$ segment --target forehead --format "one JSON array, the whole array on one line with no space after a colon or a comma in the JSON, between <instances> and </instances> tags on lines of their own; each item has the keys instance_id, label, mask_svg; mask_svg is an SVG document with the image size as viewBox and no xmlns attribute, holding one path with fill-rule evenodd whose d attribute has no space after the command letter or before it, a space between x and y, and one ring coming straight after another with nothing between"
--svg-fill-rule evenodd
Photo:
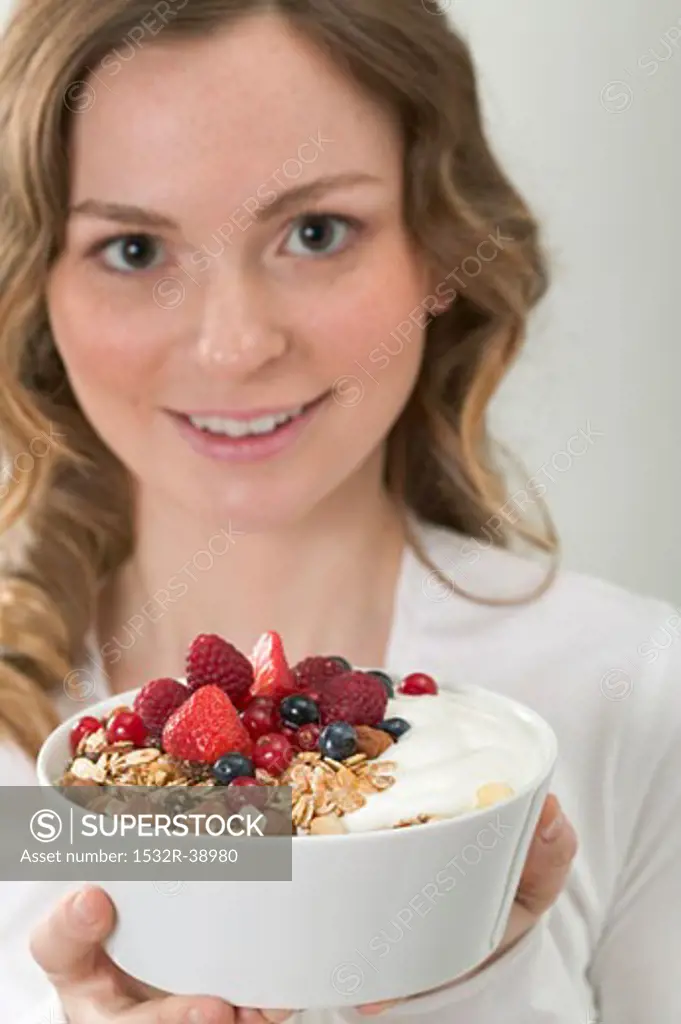
<instances>
[{"instance_id":1,"label":"forehead","mask_svg":"<svg viewBox=\"0 0 681 1024\"><path fill-rule=\"evenodd\" d=\"M177 203L187 192L208 197L221 195L235 204L271 179L289 161L298 161L298 183L330 173L362 170L397 179L401 164L399 134L393 119L306 40L293 34L284 22L269 16L247 19L203 39L164 40L162 35L138 49L123 43L89 77L91 101L87 110L72 117L72 193L75 201L87 197L95 186L100 198L160 206Z\"/></svg>"}]
</instances>

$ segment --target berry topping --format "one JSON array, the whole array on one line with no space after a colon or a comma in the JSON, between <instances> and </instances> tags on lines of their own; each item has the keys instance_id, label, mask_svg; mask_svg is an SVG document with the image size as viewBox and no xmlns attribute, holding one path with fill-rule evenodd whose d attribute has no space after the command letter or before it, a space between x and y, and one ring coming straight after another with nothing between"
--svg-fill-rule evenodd
<instances>
[{"instance_id":1,"label":"berry topping","mask_svg":"<svg viewBox=\"0 0 681 1024\"><path fill-rule=\"evenodd\" d=\"M144 745L147 739L147 729L140 715L135 712L123 710L117 712L109 719L106 729L106 741L111 744L124 741L132 742L135 747L140 747Z\"/></svg>"},{"instance_id":2,"label":"berry topping","mask_svg":"<svg viewBox=\"0 0 681 1024\"><path fill-rule=\"evenodd\" d=\"M293 745L287 737L280 733L272 733L260 737L255 744L253 754L253 760L256 767L264 770L274 776L281 774L288 766L293 758L295 751Z\"/></svg>"},{"instance_id":3,"label":"berry topping","mask_svg":"<svg viewBox=\"0 0 681 1024\"><path fill-rule=\"evenodd\" d=\"M251 805L256 801L259 794L255 794L250 791L249 787L253 787L262 788L255 778L250 776L235 777L229 784L230 797L229 802L229 807L240 808L246 806Z\"/></svg>"},{"instance_id":4,"label":"berry topping","mask_svg":"<svg viewBox=\"0 0 681 1024\"><path fill-rule=\"evenodd\" d=\"M333 656L333 660L337 662L343 669L343 670L348 672L352 670L352 666L350 662L346 659L340 656Z\"/></svg>"},{"instance_id":5,"label":"berry topping","mask_svg":"<svg viewBox=\"0 0 681 1024\"><path fill-rule=\"evenodd\" d=\"M353 725L345 721L334 721L326 726L322 731L319 738L319 749L323 756L340 761L352 756L357 751L357 734Z\"/></svg>"},{"instance_id":6,"label":"berry topping","mask_svg":"<svg viewBox=\"0 0 681 1024\"><path fill-rule=\"evenodd\" d=\"M438 689L437 682L430 676L423 673L412 673L404 678L399 688L399 693L406 695L415 695L438 694Z\"/></svg>"},{"instance_id":7,"label":"berry topping","mask_svg":"<svg viewBox=\"0 0 681 1024\"><path fill-rule=\"evenodd\" d=\"M319 739L321 731L321 727L319 725L312 723L300 727L295 734L297 748L301 751L305 751L309 752L318 750Z\"/></svg>"},{"instance_id":8,"label":"berry topping","mask_svg":"<svg viewBox=\"0 0 681 1024\"><path fill-rule=\"evenodd\" d=\"M149 682L142 688L135 698L133 705L133 709L141 718L151 737L159 738L166 722L170 716L189 696L189 689L177 680L170 678L160 678Z\"/></svg>"},{"instance_id":9,"label":"berry topping","mask_svg":"<svg viewBox=\"0 0 681 1024\"><path fill-rule=\"evenodd\" d=\"M378 723L377 728L382 730L390 735L393 739L397 740L411 728L411 724L404 719L399 717L393 717L385 720Z\"/></svg>"},{"instance_id":10,"label":"berry topping","mask_svg":"<svg viewBox=\"0 0 681 1024\"><path fill-rule=\"evenodd\" d=\"M240 777L233 778L230 783L231 786L238 786L236 787L251 785L260 785L255 778L251 776L238 776Z\"/></svg>"},{"instance_id":11,"label":"berry topping","mask_svg":"<svg viewBox=\"0 0 681 1024\"><path fill-rule=\"evenodd\" d=\"M305 691L316 688L317 684L349 670L350 666L342 659L336 657L316 656L311 656L298 663L293 670L297 689Z\"/></svg>"},{"instance_id":12,"label":"berry topping","mask_svg":"<svg viewBox=\"0 0 681 1024\"><path fill-rule=\"evenodd\" d=\"M336 720L341 720L356 725L362 724L374 725L383 719L387 707L388 697L383 683L373 675L356 671L341 674L326 682L320 687L319 702L321 721L324 725Z\"/></svg>"},{"instance_id":13,"label":"berry topping","mask_svg":"<svg viewBox=\"0 0 681 1024\"><path fill-rule=\"evenodd\" d=\"M171 716L164 727L162 738L164 750L171 755L191 761L214 762L223 755L231 752L251 755L253 743L229 697L217 685L208 685L199 687Z\"/></svg>"},{"instance_id":14,"label":"berry topping","mask_svg":"<svg viewBox=\"0 0 681 1024\"><path fill-rule=\"evenodd\" d=\"M277 730L281 735L284 735L289 740L295 750L298 750L298 745L297 741L298 729L289 726L283 725Z\"/></svg>"},{"instance_id":15,"label":"berry topping","mask_svg":"<svg viewBox=\"0 0 681 1024\"><path fill-rule=\"evenodd\" d=\"M192 641L187 658L186 670L187 682L190 692L206 685L216 685L229 697L233 704L238 705L253 683L253 668L248 659L230 643L215 634L200 634Z\"/></svg>"},{"instance_id":16,"label":"berry topping","mask_svg":"<svg viewBox=\"0 0 681 1024\"><path fill-rule=\"evenodd\" d=\"M303 694L294 694L283 699L280 704L279 711L282 722L293 728L319 721L319 708L315 701Z\"/></svg>"},{"instance_id":17,"label":"berry topping","mask_svg":"<svg viewBox=\"0 0 681 1024\"><path fill-rule=\"evenodd\" d=\"M276 732L279 726L279 714L277 701L272 698L260 697L251 699L242 714L242 720L245 727L253 739L257 739L258 737L267 733Z\"/></svg>"},{"instance_id":18,"label":"berry topping","mask_svg":"<svg viewBox=\"0 0 681 1024\"><path fill-rule=\"evenodd\" d=\"M395 695L394 685L390 676L385 672L378 670L373 670L367 674L369 674L381 680L386 689L387 694L389 698L393 698Z\"/></svg>"},{"instance_id":19,"label":"berry topping","mask_svg":"<svg viewBox=\"0 0 681 1024\"><path fill-rule=\"evenodd\" d=\"M240 753L232 752L222 756L216 760L212 767L213 776L220 785L227 785L231 783L236 779L250 777L254 777L255 769L252 760Z\"/></svg>"},{"instance_id":20,"label":"berry topping","mask_svg":"<svg viewBox=\"0 0 681 1024\"><path fill-rule=\"evenodd\" d=\"M295 691L296 687L295 679L286 659L281 638L276 632L270 631L263 634L256 644L251 656L251 660L254 672L254 681L250 688L251 696L266 696L279 699Z\"/></svg>"},{"instance_id":21,"label":"berry topping","mask_svg":"<svg viewBox=\"0 0 681 1024\"><path fill-rule=\"evenodd\" d=\"M75 754L78 746L82 738L95 732L102 728L102 724L100 720L92 716L83 716L76 724L70 732L70 744L72 753Z\"/></svg>"}]
</instances>

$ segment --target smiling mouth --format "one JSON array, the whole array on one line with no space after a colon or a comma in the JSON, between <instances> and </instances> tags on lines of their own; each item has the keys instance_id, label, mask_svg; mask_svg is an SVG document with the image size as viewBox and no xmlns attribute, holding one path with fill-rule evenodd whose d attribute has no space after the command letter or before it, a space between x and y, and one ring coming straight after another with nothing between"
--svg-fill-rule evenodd
<instances>
[{"instance_id":1,"label":"smiling mouth","mask_svg":"<svg viewBox=\"0 0 681 1024\"><path fill-rule=\"evenodd\" d=\"M284 427L302 418L305 414L318 405L328 396L329 392L325 393L311 402L276 413L249 418L233 418L215 415L182 415L182 419L188 422L197 430L206 435L237 440L244 438L252 438L272 436Z\"/></svg>"}]
</instances>

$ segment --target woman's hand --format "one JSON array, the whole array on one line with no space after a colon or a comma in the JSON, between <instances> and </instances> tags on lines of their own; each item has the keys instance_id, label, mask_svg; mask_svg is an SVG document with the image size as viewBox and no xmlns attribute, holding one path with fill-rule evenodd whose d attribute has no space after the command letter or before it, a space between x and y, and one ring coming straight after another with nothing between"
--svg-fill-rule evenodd
<instances>
[{"instance_id":1,"label":"woman's hand","mask_svg":"<svg viewBox=\"0 0 681 1024\"><path fill-rule=\"evenodd\" d=\"M556 797L552 793L545 801L525 864L506 931L500 944L492 955L476 969L458 980L462 982L483 970L505 953L523 937L555 903L563 889L578 847L576 833L562 812ZM386 1002L366 1005L358 1008L359 1012L367 1015L380 1013L404 1000Z\"/></svg>"},{"instance_id":2,"label":"woman's hand","mask_svg":"<svg viewBox=\"0 0 681 1024\"><path fill-rule=\"evenodd\" d=\"M113 928L115 915L112 903L102 890L90 887L68 895L34 931L31 940L32 955L57 990L70 1024L235 1024L234 1009L219 998L168 996L141 985L122 972L106 954L101 944Z\"/></svg>"}]
</instances>

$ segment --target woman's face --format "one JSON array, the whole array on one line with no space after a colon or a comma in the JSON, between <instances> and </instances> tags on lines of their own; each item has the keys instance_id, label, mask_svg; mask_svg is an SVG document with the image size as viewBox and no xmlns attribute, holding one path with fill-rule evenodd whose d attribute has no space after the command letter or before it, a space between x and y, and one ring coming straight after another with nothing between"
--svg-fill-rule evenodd
<instances>
[{"instance_id":1,"label":"woman's face","mask_svg":"<svg viewBox=\"0 0 681 1024\"><path fill-rule=\"evenodd\" d=\"M164 41L161 34L143 46L123 45L101 64L74 100L71 198L66 245L51 273L47 299L54 336L82 408L98 433L154 500L170 501L205 516L260 531L295 522L364 469L379 472L382 443L413 389L421 360L427 273L408 239L402 218L402 149L398 126L319 55L276 19L262 16L201 41Z\"/></svg>"}]
</instances>

